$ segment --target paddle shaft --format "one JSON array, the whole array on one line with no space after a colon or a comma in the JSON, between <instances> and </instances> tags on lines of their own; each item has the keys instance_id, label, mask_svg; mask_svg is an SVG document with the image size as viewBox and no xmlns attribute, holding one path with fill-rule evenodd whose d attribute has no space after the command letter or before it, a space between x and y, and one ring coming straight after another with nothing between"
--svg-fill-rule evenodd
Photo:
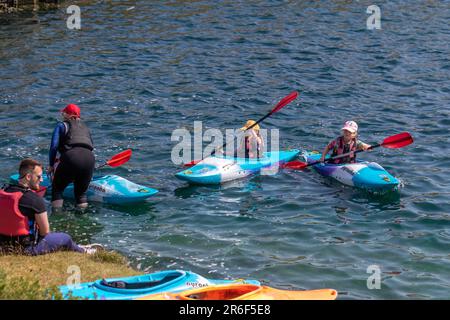
<instances>
[{"instance_id":1,"label":"paddle shaft","mask_svg":"<svg viewBox=\"0 0 450 320\"><path fill-rule=\"evenodd\" d=\"M108 165L112 167L116 167L121 165L127 162L130 158L132 153L132 149L128 149L124 151L112 157L112 158L101 165L93 168L95 169L93 170L97 170ZM54 168L52 172L47 172L47 176L51 182L52 180L53 182L54 174L55 170L56 172L56 168ZM55 163L55 165L59 162L58 158Z\"/></svg>"},{"instance_id":2,"label":"paddle shaft","mask_svg":"<svg viewBox=\"0 0 450 320\"><path fill-rule=\"evenodd\" d=\"M48 174L47 172L47 176L51 182L52 180L53 182L54 173L55 172L49 172ZM99 166L94 168L94 170L97 170L108 165L106 161L105 163Z\"/></svg>"},{"instance_id":3,"label":"paddle shaft","mask_svg":"<svg viewBox=\"0 0 450 320\"><path fill-rule=\"evenodd\" d=\"M105 163L101 165L94 168L94 170L97 170L103 167L107 166L107 162L105 162Z\"/></svg>"},{"instance_id":4,"label":"paddle shaft","mask_svg":"<svg viewBox=\"0 0 450 320\"><path fill-rule=\"evenodd\" d=\"M341 158L345 157L349 155L369 150L382 146L386 148L390 148L393 149L397 148L401 148L410 144L414 141L411 135L407 132L404 132L388 137L381 142L382 143L375 144L369 147L365 150L364 149L360 150L353 151L326 159L323 162L327 162L332 160ZM315 161L308 164L303 162L297 161L298 162L293 161L286 163L285 167L288 167L298 169L302 169L317 164L322 163L322 161Z\"/></svg>"},{"instance_id":5,"label":"paddle shaft","mask_svg":"<svg viewBox=\"0 0 450 320\"><path fill-rule=\"evenodd\" d=\"M94 168L94 170L97 170L108 165L108 164L106 161L105 163L101 165ZM51 173L47 173L48 178L52 181L53 179L54 174L52 171Z\"/></svg>"},{"instance_id":6,"label":"paddle shaft","mask_svg":"<svg viewBox=\"0 0 450 320\"><path fill-rule=\"evenodd\" d=\"M369 148L365 150L363 149L350 152L346 153L326 159L325 158L324 162L328 162L333 160L343 158L349 156L349 155L358 153L373 149L384 145L379 143L369 147ZM311 166L316 164L323 163L320 161L314 161L314 162L307 164L305 167Z\"/></svg>"},{"instance_id":7,"label":"paddle shaft","mask_svg":"<svg viewBox=\"0 0 450 320\"><path fill-rule=\"evenodd\" d=\"M280 101L271 111L252 125L244 130L244 132L252 128L264 120L268 117L277 112L283 108L298 97L298 92L294 91L288 95L281 100ZM213 156L216 152L216 150L222 149L222 151L229 142L227 140L222 146L222 147L218 149L214 149L207 157ZM193 165L194 165L204 159L203 154L201 160L197 160L191 161L188 165L187 163L188 166ZM233 142L235 141L236 137L235 135L233 138Z\"/></svg>"}]
</instances>

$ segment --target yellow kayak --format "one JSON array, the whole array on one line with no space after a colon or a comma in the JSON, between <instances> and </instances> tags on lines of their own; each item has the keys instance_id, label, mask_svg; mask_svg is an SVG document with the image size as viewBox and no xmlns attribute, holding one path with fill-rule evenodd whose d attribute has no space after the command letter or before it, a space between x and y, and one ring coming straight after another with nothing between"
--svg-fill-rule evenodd
<instances>
[{"instance_id":1,"label":"yellow kayak","mask_svg":"<svg viewBox=\"0 0 450 320\"><path fill-rule=\"evenodd\" d=\"M335 300L337 297L337 291L332 289L306 290L302 291L281 290L265 286L261 286L249 284L231 284L227 285L216 285L174 293L168 293L170 292L148 295L140 298L137 300Z\"/></svg>"}]
</instances>

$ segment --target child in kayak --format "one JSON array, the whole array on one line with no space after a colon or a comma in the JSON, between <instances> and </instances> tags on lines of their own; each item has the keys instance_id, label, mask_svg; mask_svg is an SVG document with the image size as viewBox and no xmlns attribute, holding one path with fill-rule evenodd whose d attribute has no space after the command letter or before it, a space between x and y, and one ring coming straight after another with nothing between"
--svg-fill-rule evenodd
<instances>
[{"instance_id":1,"label":"child in kayak","mask_svg":"<svg viewBox=\"0 0 450 320\"><path fill-rule=\"evenodd\" d=\"M244 126L239 129L245 132L241 139L240 147L238 150L237 155L238 157L253 158L259 158L264 156L262 151L264 144L262 137L260 133L260 128L258 124L254 125L256 122L253 120L248 120ZM250 130L246 130L252 126L254 126Z\"/></svg>"},{"instance_id":2,"label":"child in kayak","mask_svg":"<svg viewBox=\"0 0 450 320\"><path fill-rule=\"evenodd\" d=\"M356 163L356 154L350 152L352 152L359 150L368 150L371 146L357 139L358 126L356 122L352 121L347 121L342 128L342 135L336 139L331 141L325 148L322 154L320 161L324 163L326 155L327 155L331 149L332 153L331 157L337 156L343 154L349 153L349 155L341 158L329 161L329 163L339 164L350 163Z\"/></svg>"}]
</instances>

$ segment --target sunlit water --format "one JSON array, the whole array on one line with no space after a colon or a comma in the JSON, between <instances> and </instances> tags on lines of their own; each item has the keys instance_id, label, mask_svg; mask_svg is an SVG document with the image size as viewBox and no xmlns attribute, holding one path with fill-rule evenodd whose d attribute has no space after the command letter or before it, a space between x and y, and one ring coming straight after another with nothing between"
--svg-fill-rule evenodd
<instances>
[{"instance_id":1,"label":"sunlit water","mask_svg":"<svg viewBox=\"0 0 450 320\"><path fill-rule=\"evenodd\" d=\"M450 6L446 1L426 1L426 7L415 1L378 1L382 11L382 30L366 30L368 2L270 1L235 2L193 1L153 2L140 0L117 3L86 1L81 2L82 30L67 30L65 5L58 10L0 17L0 175L5 183L23 157L34 157L46 163L50 137L61 108L69 102L80 104L84 118L92 130L99 163L126 148L133 148L133 158L123 167L102 170L160 190L156 196L139 205L127 206L92 204L85 215L77 215L68 201L65 215L51 217L53 228L69 232L80 243L99 242L123 253L141 270L188 269L210 277L253 278L275 287L289 289L335 288L343 299L370 299L449 298L450 280L449 126ZM171 132L178 128L192 129L194 121L203 121L204 128L234 128L242 126L246 119L261 117L292 90L299 90L300 98L262 123L263 128L280 130L280 147L320 150L338 134L343 122L351 118L360 124L360 138L367 143L376 143L393 134L408 130L416 140L413 145L400 149L377 149L360 157L380 164L403 182L400 191L380 196L372 195L326 180L313 171L283 171L274 176L258 176L215 187L189 186L173 176L182 168L171 163ZM381 289L369 290L367 267L377 265L381 271Z\"/></svg>"}]
</instances>

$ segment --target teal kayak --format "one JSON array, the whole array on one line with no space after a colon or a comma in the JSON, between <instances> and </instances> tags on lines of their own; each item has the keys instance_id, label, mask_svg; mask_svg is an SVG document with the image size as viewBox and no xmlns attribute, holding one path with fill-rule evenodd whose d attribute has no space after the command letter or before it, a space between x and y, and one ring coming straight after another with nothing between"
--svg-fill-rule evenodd
<instances>
[{"instance_id":1,"label":"teal kayak","mask_svg":"<svg viewBox=\"0 0 450 320\"><path fill-rule=\"evenodd\" d=\"M59 289L65 299L73 297L75 298L109 300L127 300L134 299L151 294L166 292L176 292L213 285L238 283L260 285L260 282L256 280L245 280L241 279L235 280L214 280L205 278L198 274L189 271L175 270L169 270L148 274L121 278L103 279L92 282L82 283L77 285L65 286L60 286Z\"/></svg>"},{"instance_id":2,"label":"teal kayak","mask_svg":"<svg viewBox=\"0 0 450 320\"><path fill-rule=\"evenodd\" d=\"M204 159L194 166L176 174L176 178L196 184L218 184L246 177L252 174L259 173L263 169L270 168L289 161L296 157L300 150L289 150L287 151L265 152L263 158L237 158L225 156L212 156Z\"/></svg>"},{"instance_id":3,"label":"teal kayak","mask_svg":"<svg viewBox=\"0 0 450 320\"><path fill-rule=\"evenodd\" d=\"M108 175L104 176L93 177L87 192L88 201L100 202L114 204L128 204L143 201L157 193L158 190L134 183L126 179L116 175ZM74 187L71 183L64 191L63 196L67 198L74 198ZM48 187L47 192L50 192L51 188L51 184L49 180L46 176L43 176L43 180L40 184L44 187ZM11 183L17 183L19 176L20 175L16 174L10 177Z\"/></svg>"},{"instance_id":4,"label":"teal kayak","mask_svg":"<svg viewBox=\"0 0 450 320\"><path fill-rule=\"evenodd\" d=\"M336 164L324 163L313 165L313 167L317 172L326 177L331 177L345 185L346 185L363 189L370 191L388 191L397 189L399 184L399 180L393 176L380 165L374 162L361 161L356 163L346 164ZM320 160L322 154L315 152L304 152L303 155L307 163L311 163Z\"/></svg>"}]
</instances>

